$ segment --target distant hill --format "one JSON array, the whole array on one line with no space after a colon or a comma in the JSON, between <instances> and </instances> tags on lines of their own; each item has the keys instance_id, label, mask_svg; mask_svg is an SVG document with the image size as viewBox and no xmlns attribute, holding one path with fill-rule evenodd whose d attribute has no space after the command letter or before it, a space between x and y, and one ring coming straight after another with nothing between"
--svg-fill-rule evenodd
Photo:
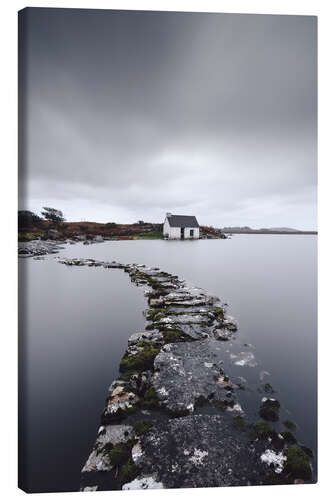
<instances>
[{"instance_id":1,"label":"distant hill","mask_svg":"<svg viewBox=\"0 0 333 500\"><path fill-rule=\"evenodd\" d=\"M260 230L266 231L270 231L285 232L292 232L294 233L298 232L302 232L300 230L286 227L278 227L274 228L264 228Z\"/></svg>"},{"instance_id":2,"label":"distant hill","mask_svg":"<svg viewBox=\"0 0 333 500\"><path fill-rule=\"evenodd\" d=\"M239 227L241 226L235 226L231 227L224 227L220 230L225 233L232 233L237 234L241 233L246 234L317 234L317 231L304 231L292 228L284 227L265 228L255 229L250 228L252 227L245 226Z\"/></svg>"}]
</instances>

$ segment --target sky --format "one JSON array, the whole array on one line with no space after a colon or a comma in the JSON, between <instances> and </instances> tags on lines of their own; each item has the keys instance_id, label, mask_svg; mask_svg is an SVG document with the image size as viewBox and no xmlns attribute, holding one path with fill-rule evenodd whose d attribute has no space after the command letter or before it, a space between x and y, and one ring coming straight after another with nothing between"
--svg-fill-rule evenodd
<instances>
[{"instance_id":1,"label":"sky","mask_svg":"<svg viewBox=\"0 0 333 500\"><path fill-rule=\"evenodd\" d=\"M196 215L200 224L218 226L287 227L309 230L317 228L316 200L317 184L317 21L315 17L230 14L216 14L67 9L29 8L20 13L20 139L19 208L39 212L44 205L62 210L67 220L130 223L141 220L163 223L165 213Z\"/></svg>"}]
</instances>

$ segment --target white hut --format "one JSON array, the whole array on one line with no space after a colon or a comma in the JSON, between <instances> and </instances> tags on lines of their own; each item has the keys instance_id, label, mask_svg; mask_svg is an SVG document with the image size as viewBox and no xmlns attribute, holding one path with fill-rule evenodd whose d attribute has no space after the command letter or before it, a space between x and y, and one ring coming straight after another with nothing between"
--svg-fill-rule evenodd
<instances>
[{"instance_id":1,"label":"white hut","mask_svg":"<svg viewBox=\"0 0 333 500\"><path fill-rule=\"evenodd\" d=\"M200 230L199 225L195 216L179 215L174 215L170 213L167 213L165 219L163 227L163 235L165 239L199 239L200 234Z\"/></svg>"}]
</instances>

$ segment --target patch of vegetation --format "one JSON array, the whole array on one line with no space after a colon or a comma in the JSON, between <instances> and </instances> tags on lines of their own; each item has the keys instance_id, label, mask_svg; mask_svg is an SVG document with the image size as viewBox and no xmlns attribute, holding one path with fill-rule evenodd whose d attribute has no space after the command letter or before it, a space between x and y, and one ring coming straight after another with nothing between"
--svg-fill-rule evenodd
<instances>
[{"instance_id":1,"label":"patch of vegetation","mask_svg":"<svg viewBox=\"0 0 333 500\"><path fill-rule=\"evenodd\" d=\"M139 371L152 369L154 364L154 358L158 355L160 351L160 347L157 347L155 343L149 342L145 342L142 350L138 353L134 355L130 356L126 353L121 360L119 369L121 373L126 372L133 372L139 370Z\"/></svg>"},{"instance_id":2,"label":"patch of vegetation","mask_svg":"<svg viewBox=\"0 0 333 500\"><path fill-rule=\"evenodd\" d=\"M285 441L290 444L294 444L297 443L297 440L293 434L289 431L282 431L281 434Z\"/></svg>"},{"instance_id":3,"label":"patch of vegetation","mask_svg":"<svg viewBox=\"0 0 333 500\"><path fill-rule=\"evenodd\" d=\"M234 417L232 422L234 428L240 431L242 431L244 430L246 426L244 417L243 417L239 415Z\"/></svg>"},{"instance_id":4,"label":"patch of vegetation","mask_svg":"<svg viewBox=\"0 0 333 500\"><path fill-rule=\"evenodd\" d=\"M267 400L263 402L261 406L259 411L260 417L266 420L271 421L278 421L279 419L279 414L280 404L277 400L271 399L267 399Z\"/></svg>"},{"instance_id":5,"label":"patch of vegetation","mask_svg":"<svg viewBox=\"0 0 333 500\"><path fill-rule=\"evenodd\" d=\"M263 421L259 421L252 425L252 433L255 438L264 439L272 438L276 437L277 434L273 427L267 422Z\"/></svg>"},{"instance_id":6,"label":"patch of vegetation","mask_svg":"<svg viewBox=\"0 0 333 500\"><path fill-rule=\"evenodd\" d=\"M21 242L26 242L30 241L35 240L38 238L46 239L46 233L44 232L19 232L18 235L18 241Z\"/></svg>"},{"instance_id":7,"label":"patch of vegetation","mask_svg":"<svg viewBox=\"0 0 333 500\"><path fill-rule=\"evenodd\" d=\"M134 426L135 432L139 437L149 431L152 427L152 422L148 420L140 420L136 422Z\"/></svg>"},{"instance_id":8,"label":"patch of vegetation","mask_svg":"<svg viewBox=\"0 0 333 500\"><path fill-rule=\"evenodd\" d=\"M309 458L313 458L314 454L313 456L313 453L311 449L305 446L300 446L301 449L306 453Z\"/></svg>"},{"instance_id":9,"label":"patch of vegetation","mask_svg":"<svg viewBox=\"0 0 333 500\"><path fill-rule=\"evenodd\" d=\"M121 470L120 479L121 486L126 483L133 481L137 476L139 472L139 468L135 465L132 459L130 458L127 463L123 465Z\"/></svg>"},{"instance_id":10,"label":"patch of vegetation","mask_svg":"<svg viewBox=\"0 0 333 500\"><path fill-rule=\"evenodd\" d=\"M184 342L193 341L194 339L180 330L176 329L168 329L170 330L166 330L162 331L163 338L166 343L171 343Z\"/></svg>"},{"instance_id":11,"label":"patch of vegetation","mask_svg":"<svg viewBox=\"0 0 333 500\"><path fill-rule=\"evenodd\" d=\"M158 308L154 309L149 309L146 313L146 319L149 321L154 321L157 319L161 319L161 317L167 313L167 310L163 308Z\"/></svg>"},{"instance_id":12,"label":"patch of vegetation","mask_svg":"<svg viewBox=\"0 0 333 500\"><path fill-rule=\"evenodd\" d=\"M137 236L141 239L162 239L163 237L163 233L164 232L155 230L155 231L140 233Z\"/></svg>"},{"instance_id":13,"label":"patch of vegetation","mask_svg":"<svg viewBox=\"0 0 333 500\"><path fill-rule=\"evenodd\" d=\"M133 439L126 442L113 445L111 443L107 443L102 449L101 451L108 459L110 464L114 466L120 466L126 464L130 457L132 448L136 443L138 441Z\"/></svg>"},{"instance_id":14,"label":"patch of vegetation","mask_svg":"<svg viewBox=\"0 0 333 500\"><path fill-rule=\"evenodd\" d=\"M283 423L284 426L290 430L295 431L296 429L296 425L293 421L289 420L285 420Z\"/></svg>"},{"instance_id":15,"label":"patch of vegetation","mask_svg":"<svg viewBox=\"0 0 333 500\"><path fill-rule=\"evenodd\" d=\"M123 420L128 416L137 412L139 409L138 405L134 405L130 406L125 409L120 408L114 413L108 413L104 411L104 412L101 417L101 424L104 425L108 425L119 422Z\"/></svg>"},{"instance_id":16,"label":"patch of vegetation","mask_svg":"<svg viewBox=\"0 0 333 500\"><path fill-rule=\"evenodd\" d=\"M214 307L214 311L215 315L216 316L221 319L223 319L224 315L223 309L220 307Z\"/></svg>"},{"instance_id":17,"label":"patch of vegetation","mask_svg":"<svg viewBox=\"0 0 333 500\"><path fill-rule=\"evenodd\" d=\"M287 459L284 470L288 473L292 475L293 478L307 480L311 479L312 475L312 470L309 461L309 457L302 449L295 446L288 447L286 454Z\"/></svg>"},{"instance_id":18,"label":"patch of vegetation","mask_svg":"<svg viewBox=\"0 0 333 500\"><path fill-rule=\"evenodd\" d=\"M145 408L150 409L158 409L160 406L158 397L156 392L153 386L151 386L144 394L142 406Z\"/></svg>"}]
</instances>

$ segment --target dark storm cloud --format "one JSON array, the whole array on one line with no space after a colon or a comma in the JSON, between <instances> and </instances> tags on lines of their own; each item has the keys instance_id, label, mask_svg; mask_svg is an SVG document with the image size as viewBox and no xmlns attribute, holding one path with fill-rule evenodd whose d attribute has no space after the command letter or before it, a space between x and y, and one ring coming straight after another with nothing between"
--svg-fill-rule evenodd
<instances>
[{"instance_id":1,"label":"dark storm cloud","mask_svg":"<svg viewBox=\"0 0 333 500\"><path fill-rule=\"evenodd\" d=\"M132 221L138 219L161 221L165 211L195 213L202 223L221 225L285 226L316 227L316 19L311 17L287 16L224 15L45 9L29 9L24 12L26 30L25 43L28 67L23 84L27 101L25 163L27 175L25 205L37 210L44 204L56 204L65 211L69 219L87 219Z\"/></svg>"}]
</instances>

